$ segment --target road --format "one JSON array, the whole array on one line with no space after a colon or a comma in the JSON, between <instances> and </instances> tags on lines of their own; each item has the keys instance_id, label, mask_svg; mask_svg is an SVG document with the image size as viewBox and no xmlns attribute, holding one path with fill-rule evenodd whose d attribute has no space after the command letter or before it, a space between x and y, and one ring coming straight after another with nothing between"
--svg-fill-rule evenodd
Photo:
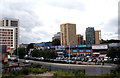
<instances>
[{"instance_id":1,"label":"road","mask_svg":"<svg viewBox=\"0 0 120 78\"><path fill-rule=\"evenodd\" d=\"M99 75L105 73L110 73L111 70L117 66L116 64L112 64L98 65L85 65L71 64L66 64L56 63L44 62L40 61L28 60L32 63L36 63L39 64L46 66L49 70L53 71L62 70L73 70L71 69L76 70L80 70L85 69L85 73L88 75ZM24 61L22 59L19 61Z\"/></svg>"}]
</instances>

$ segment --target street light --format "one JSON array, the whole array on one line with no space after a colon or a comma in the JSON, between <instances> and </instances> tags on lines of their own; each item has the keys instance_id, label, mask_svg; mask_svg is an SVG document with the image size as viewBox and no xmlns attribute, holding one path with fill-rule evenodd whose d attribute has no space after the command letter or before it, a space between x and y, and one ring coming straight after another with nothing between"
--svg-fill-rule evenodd
<instances>
[{"instance_id":1,"label":"street light","mask_svg":"<svg viewBox=\"0 0 120 78\"><path fill-rule=\"evenodd\" d=\"M70 63L70 41L69 43L69 65Z\"/></svg>"},{"instance_id":2,"label":"street light","mask_svg":"<svg viewBox=\"0 0 120 78\"><path fill-rule=\"evenodd\" d=\"M70 40L69 42L69 65L70 63ZM71 40L71 42L72 42L72 41ZM74 42L73 41L73 43L74 43Z\"/></svg>"},{"instance_id":3,"label":"street light","mask_svg":"<svg viewBox=\"0 0 120 78\"><path fill-rule=\"evenodd\" d=\"M16 47L17 52L18 62L18 67L19 65L19 54L17 46Z\"/></svg>"}]
</instances>

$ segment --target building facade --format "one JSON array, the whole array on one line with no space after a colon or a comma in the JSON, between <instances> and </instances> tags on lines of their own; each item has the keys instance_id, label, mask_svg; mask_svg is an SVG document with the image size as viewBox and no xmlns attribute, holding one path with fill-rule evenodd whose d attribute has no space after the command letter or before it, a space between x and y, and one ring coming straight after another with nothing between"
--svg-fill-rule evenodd
<instances>
[{"instance_id":1,"label":"building facade","mask_svg":"<svg viewBox=\"0 0 120 78\"><path fill-rule=\"evenodd\" d=\"M4 19L0 20L0 42L1 44L0 45L7 45L10 49L9 53L11 53L11 56L12 54L15 48L16 49L18 46L19 48L19 33L18 35L19 31L19 19L4 18L3 18Z\"/></svg>"},{"instance_id":2,"label":"building facade","mask_svg":"<svg viewBox=\"0 0 120 78\"><path fill-rule=\"evenodd\" d=\"M77 43L76 40L76 24L66 23L65 24L61 24L60 27L60 35L61 41L61 45L75 45Z\"/></svg>"},{"instance_id":3,"label":"building facade","mask_svg":"<svg viewBox=\"0 0 120 78\"><path fill-rule=\"evenodd\" d=\"M95 30L95 44L100 44L101 40L101 31L99 30Z\"/></svg>"},{"instance_id":4,"label":"building facade","mask_svg":"<svg viewBox=\"0 0 120 78\"><path fill-rule=\"evenodd\" d=\"M95 36L94 27L89 27L87 28L86 29L86 43L89 44L95 44Z\"/></svg>"},{"instance_id":5,"label":"building facade","mask_svg":"<svg viewBox=\"0 0 120 78\"><path fill-rule=\"evenodd\" d=\"M79 34L77 34L76 37L77 41L77 45L79 45L84 44L83 37L83 35Z\"/></svg>"},{"instance_id":6,"label":"building facade","mask_svg":"<svg viewBox=\"0 0 120 78\"><path fill-rule=\"evenodd\" d=\"M30 44L20 44L19 47L22 48L28 48L26 47Z\"/></svg>"},{"instance_id":7,"label":"building facade","mask_svg":"<svg viewBox=\"0 0 120 78\"><path fill-rule=\"evenodd\" d=\"M60 40L60 32L59 31L56 35L55 33L53 38L52 36L52 41L56 39Z\"/></svg>"}]
</instances>

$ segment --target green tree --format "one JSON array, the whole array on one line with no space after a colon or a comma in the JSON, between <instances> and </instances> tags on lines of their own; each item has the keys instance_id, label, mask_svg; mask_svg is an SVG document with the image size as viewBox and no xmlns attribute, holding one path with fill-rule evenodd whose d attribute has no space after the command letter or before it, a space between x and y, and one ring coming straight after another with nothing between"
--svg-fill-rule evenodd
<instances>
[{"instance_id":1,"label":"green tree","mask_svg":"<svg viewBox=\"0 0 120 78\"><path fill-rule=\"evenodd\" d=\"M42 50L35 49L31 52L33 57L41 57L48 58L52 59L57 57L57 53L53 50L46 50L48 49Z\"/></svg>"},{"instance_id":2,"label":"green tree","mask_svg":"<svg viewBox=\"0 0 120 78\"><path fill-rule=\"evenodd\" d=\"M35 48L34 47L34 43L30 43L27 47L27 52L31 49Z\"/></svg>"},{"instance_id":3,"label":"green tree","mask_svg":"<svg viewBox=\"0 0 120 78\"><path fill-rule=\"evenodd\" d=\"M120 48L119 46L117 53L117 57L120 58Z\"/></svg>"},{"instance_id":4,"label":"green tree","mask_svg":"<svg viewBox=\"0 0 120 78\"><path fill-rule=\"evenodd\" d=\"M58 39L56 39L52 41L52 46L56 46L60 45L60 40Z\"/></svg>"},{"instance_id":5,"label":"green tree","mask_svg":"<svg viewBox=\"0 0 120 78\"><path fill-rule=\"evenodd\" d=\"M24 57L27 53L25 49L26 48L18 48L14 51L15 55L19 55L19 58L21 59L25 58Z\"/></svg>"},{"instance_id":6,"label":"green tree","mask_svg":"<svg viewBox=\"0 0 120 78\"><path fill-rule=\"evenodd\" d=\"M113 48L110 48L107 52L107 56L112 58L113 59L118 56L117 55L118 50L112 47Z\"/></svg>"},{"instance_id":7,"label":"green tree","mask_svg":"<svg viewBox=\"0 0 120 78\"><path fill-rule=\"evenodd\" d=\"M39 50L37 49L35 49L31 52L32 56L33 57L39 57Z\"/></svg>"}]
</instances>

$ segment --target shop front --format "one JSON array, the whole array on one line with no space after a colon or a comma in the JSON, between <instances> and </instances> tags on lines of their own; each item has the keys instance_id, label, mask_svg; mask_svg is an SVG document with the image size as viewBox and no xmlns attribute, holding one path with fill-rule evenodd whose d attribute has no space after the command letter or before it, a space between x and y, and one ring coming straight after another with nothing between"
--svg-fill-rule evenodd
<instances>
[{"instance_id":1,"label":"shop front","mask_svg":"<svg viewBox=\"0 0 120 78\"><path fill-rule=\"evenodd\" d=\"M92 47L93 51L92 56L97 57L105 57L107 55L108 45L92 45Z\"/></svg>"}]
</instances>

